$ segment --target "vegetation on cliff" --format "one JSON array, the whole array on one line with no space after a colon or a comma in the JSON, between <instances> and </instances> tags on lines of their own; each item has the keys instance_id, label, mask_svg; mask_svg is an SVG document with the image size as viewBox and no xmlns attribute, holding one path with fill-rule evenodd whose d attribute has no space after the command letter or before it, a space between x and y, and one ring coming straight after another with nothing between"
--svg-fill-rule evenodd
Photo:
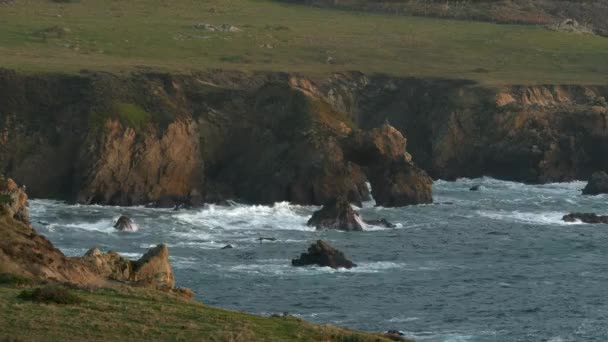
<instances>
[{"instance_id":1,"label":"vegetation on cliff","mask_svg":"<svg viewBox=\"0 0 608 342\"><path fill-rule=\"evenodd\" d=\"M543 27L520 25L506 25L328 10L264 0L207 1L179 0L168 2L160 0L139 0L109 3L98 0L67 2L21 0L0 6L0 19L3 29L0 33L0 65L30 71L79 71L83 69L114 71L150 70L185 71L220 68L225 70L302 72L310 75L349 70L395 75L473 79L491 83L586 83L604 83L608 72L608 40L601 37L549 31ZM237 30L209 30L198 24L233 25Z\"/></svg>"}]
</instances>

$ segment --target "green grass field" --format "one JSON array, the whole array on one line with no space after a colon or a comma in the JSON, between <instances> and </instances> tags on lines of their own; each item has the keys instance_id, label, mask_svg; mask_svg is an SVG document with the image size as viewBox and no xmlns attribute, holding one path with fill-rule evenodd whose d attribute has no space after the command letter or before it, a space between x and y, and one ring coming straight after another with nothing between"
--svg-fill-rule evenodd
<instances>
[{"instance_id":1,"label":"green grass field","mask_svg":"<svg viewBox=\"0 0 608 342\"><path fill-rule=\"evenodd\" d=\"M540 27L391 16L312 8L264 0L133 0L125 1L79 0L74 3L56 3L49 0L17 0L13 5L0 5L0 65L25 71L40 72L76 72L82 69L101 70L116 72L149 69L180 72L220 68L230 70L253 71L281 71L320 75L338 71L352 70L390 75L473 79L489 83L558 83L599 84L608 81L608 39L594 36L553 32ZM239 27L241 32L210 32L192 28L196 23L227 24Z\"/></svg>"},{"instance_id":2,"label":"green grass field","mask_svg":"<svg viewBox=\"0 0 608 342\"><path fill-rule=\"evenodd\" d=\"M18 298L23 289L0 285L0 341L202 341L331 341L358 342L389 341L377 335L362 333L330 326L314 325L292 317L269 318L214 308L199 303L178 299L165 294L143 289L101 290L92 291L70 290L72 294L82 299L82 303L69 305L37 303Z\"/></svg>"}]
</instances>

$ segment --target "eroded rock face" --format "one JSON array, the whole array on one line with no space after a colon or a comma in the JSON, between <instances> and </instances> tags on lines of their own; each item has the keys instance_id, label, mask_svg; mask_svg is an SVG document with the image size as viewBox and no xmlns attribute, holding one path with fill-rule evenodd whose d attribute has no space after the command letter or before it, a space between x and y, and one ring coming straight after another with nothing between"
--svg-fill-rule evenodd
<instances>
[{"instance_id":1,"label":"eroded rock face","mask_svg":"<svg viewBox=\"0 0 608 342\"><path fill-rule=\"evenodd\" d=\"M81 259L92 266L97 273L103 277L118 281L127 282L138 286L149 287L163 290L175 288L175 281L172 269L168 259L169 255L167 246L162 244L150 249L138 261L132 261L121 256L117 253L111 251L105 254L96 248L89 250Z\"/></svg>"},{"instance_id":2,"label":"eroded rock face","mask_svg":"<svg viewBox=\"0 0 608 342\"><path fill-rule=\"evenodd\" d=\"M358 131L353 133L344 143L349 158L366 169L367 175L372 187L372 194L378 206L395 207L432 202L432 179L422 170L413 163L412 158L406 150L406 139L401 133L393 127L385 123L382 127L374 129L368 132Z\"/></svg>"},{"instance_id":3,"label":"eroded rock face","mask_svg":"<svg viewBox=\"0 0 608 342\"><path fill-rule=\"evenodd\" d=\"M109 286L115 281L167 291L171 291L177 294L188 298L192 298L192 292L186 289L175 289L175 281L172 268L169 262L169 255L167 246L162 244L152 248L137 261L131 261L114 252L103 253L96 248L90 250L81 258L69 258L56 248L44 237L40 235L28 224L29 220L27 210L27 196L22 188L18 187L12 180L0 178L0 195L9 194L1 199L16 199L16 202L1 203L0 220L0 273L5 272L19 275L38 280L63 282L80 285L95 286Z\"/></svg>"},{"instance_id":4,"label":"eroded rock face","mask_svg":"<svg viewBox=\"0 0 608 342\"><path fill-rule=\"evenodd\" d=\"M17 220L29 226L29 210L27 204L28 198L24 187L19 187L11 178L7 179L0 175L0 210L7 214L8 216Z\"/></svg>"},{"instance_id":5,"label":"eroded rock face","mask_svg":"<svg viewBox=\"0 0 608 342\"><path fill-rule=\"evenodd\" d=\"M300 258L292 260L292 265L295 266L317 265L325 267L338 268L345 268L349 269L358 266L346 258L342 252L335 249L330 245L322 240L318 240L317 242L312 244L308 249L308 252L301 254Z\"/></svg>"},{"instance_id":6,"label":"eroded rock face","mask_svg":"<svg viewBox=\"0 0 608 342\"><path fill-rule=\"evenodd\" d=\"M593 173L587 185L583 190L583 195L597 195L599 194L608 193L608 174L602 170L601 172L597 172Z\"/></svg>"},{"instance_id":7,"label":"eroded rock face","mask_svg":"<svg viewBox=\"0 0 608 342\"><path fill-rule=\"evenodd\" d=\"M601 216L594 213L571 213L563 217L563 221L568 222L581 222L589 224L608 224L608 216Z\"/></svg>"},{"instance_id":8,"label":"eroded rock face","mask_svg":"<svg viewBox=\"0 0 608 342\"><path fill-rule=\"evenodd\" d=\"M363 222L360 216L352 207L348 200L344 197L339 197L339 198L331 200L327 203L319 210L314 213L307 223L309 226L313 226L319 229L332 229L348 231L362 231L365 224Z\"/></svg>"},{"instance_id":9,"label":"eroded rock face","mask_svg":"<svg viewBox=\"0 0 608 342\"><path fill-rule=\"evenodd\" d=\"M34 279L49 280L78 284L101 285L104 281L84 263L67 257L57 249L44 237L40 235L30 226L27 208L27 196L23 187L18 187L14 181L0 177L0 197L2 201L0 213L0 272L12 273Z\"/></svg>"}]
</instances>

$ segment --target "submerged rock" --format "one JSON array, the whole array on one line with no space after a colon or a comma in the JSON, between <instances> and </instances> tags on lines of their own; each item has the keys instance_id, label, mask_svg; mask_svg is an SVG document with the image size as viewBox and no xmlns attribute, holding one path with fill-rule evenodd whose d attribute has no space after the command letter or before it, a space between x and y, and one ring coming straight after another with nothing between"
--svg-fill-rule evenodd
<instances>
[{"instance_id":1,"label":"submerged rock","mask_svg":"<svg viewBox=\"0 0 608 342\"><path fill-rule=\"evenodd\" d=\"M118 219L114 226L114 228L120 231L131 232L135 232L138 230L138 226L128 217L123 215Z\"/></svg>"},{"instance_id":2,"label":"submerged rock","mask_svg":"<svg viewBox=\"0 0 608 342\"><path fill-rule=\"evenodd\" d=\"M225 246L220 249L224 250L228 249L232 249L235 248L231 245L229 244Z\"/></svg>"},{"instance_id":3,"label":"submerged rock","mask_svg":"<svg viewBox=\"0 0 608 342\"><path fill-rule=\"evenodd\" d=\"M600 216L594 213L572 213L564 216L562 219L566 222L578 222L578 221L589 224L608 224L608 216Z\"/></svg>"},{"instance_id":4,"label":"submerged rock","mask_svg":"<svg viewBox=\"0 0 608 342\"><path fill-rule=\"evenodd\" d=\"M591 177L587 185L583 190L583 195L596 195L606 193L608 193L608 174L603 171L595 172Z\"/></svg>"},{"instance_id":5,"label":"submerged rock","mask_svg":"<svg viewBox=\"0 0 608 342\"><path fill-rule=\"evenodd\" d=\"M271 237L262 237L258 238L258 241L262 242L265 241L275 241L278 239Z\"/></svg>"},{"instance_id":6,"label":"submerged rock","mask_svg":"<svg viewBox=\"0 0 608 342\"><path fill-rule=\"evenodd\" d=\"M335 249L325 241L319 240L317 242L312 244L308 249L308 253L302 253L299 259L292 259L292 265L295 266L317 265L325 267L330 267L335 269L342 268L350 269L357 266L352 261L347 259L342 252Z\"/></svg>"},{"instance_id":7,"label":"submerged rock","mask_svg":"<svg viewBox=\"0 0 608 342\"><path fill-rule=\"evenodd\" d=\"M473 191L479 191L481 187L481 185L475 185L473 186L468 190Z\"/></svg>"},{"instance_id":8,"label":"submerged rock","mask_svg":"<svg viewBox=\"0 0 608 342\"><path fill-rule=\"evenodd\" d=\"M364 220L365 223L369 225L379 226L387 228L396 228L396 225L390 222L384 218L380 218L382 219L370 220Z\"/></svg>"},{"instance_id":9,"label":"submerged rock","mask_svg":"<svg viewBox=\"0 0 608 342\"><path fill-rule=\"evenodd\" d=\"M339 197L339 198L331 200L327 203L319 210L314 213L307 223L308 226L313 226L319 229L334 229L348 231L362 231L364 224L359 215L352 207L351 205L345 197Z\"/></svg>"}]
</instances>

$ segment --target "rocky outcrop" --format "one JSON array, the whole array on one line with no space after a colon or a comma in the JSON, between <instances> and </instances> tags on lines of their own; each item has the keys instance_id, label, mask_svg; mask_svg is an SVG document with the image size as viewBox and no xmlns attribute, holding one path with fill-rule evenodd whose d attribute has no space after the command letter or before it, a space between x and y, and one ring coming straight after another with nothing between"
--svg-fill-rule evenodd
<instances>
[{"instance_id":1,"label":"rocky outcrop","mask_svg":"<svg viewBox=\"0 0 608 342\"><path fill-rule=\"evenodd\" d=\"M90 264L97 274L105 278L128 283L133 285L154 288L162 290L167 289L171 289L175 287L175 281L172 269L168 259L169 255L167 246L162 244L148 250L138 261L132 261L127 259L112 251L104 254L99 249L95 248L88 251L81 259L83 262Z\"/></svg>"},{"instance_id":2,"label":"rocky outcrop","mask_svg":"<svg viewBox=\"0 0 608 342\"><path fill-rule=\"evenodd\" d=\"M0 175L0 214L4 213L5 215L29 226L29 210L27 206L27 202L28 198L24 187L19 187L11 178L7 179Z\"/></svg>"},{"instance_id":3,"label":"rocky outcrop","mask_svg":"<svg viewBox=\"0 0 608 342\"><path fill-rule=\"evenodd\" d=\"M135 232L138 230L138 226L128 217L123 215L121 216L120 216L116 223L115 222L114 228L120 231L131 232Z\"/></svg>"},{"instance_id":4,"label":"rocky outcrop","mask_svg":"<svg viewBox=\"0 0 608 342\"><path fill-rule=\"evenodd\" d=\"M335 269L340 268L344 268L349 269L357 266L355 264L346 258L343 253L335 249L327 243L321 240L319 240L310 246L307 253L302 253L299 259L292 259L292 265L295 266L317 265L325 267L330 267Z\"/></svg>"},{"instance_id":5,"label":"rocky outcrop","mask_svg":"<svg viewBox=\"0 0 608 342\"><path fill-rule=\"evenodd\" d=\"M563 217L563 221L568 222L581 222L589 224L608 224L608 216L600 216L596 214L592 213L571 213Z\"/></svg>"},{"instance_id":6,"label":"rocky outcrop","mask_svg":"<svg viewBox=\"0 0 608 342\"><path fill-rule=\"evenodd\" d=\"M601 172L597 172L593 173L587 185L583 190L583 195L597 195L601 194L608 193L608 174L602 170Z\"/></svg>"},{"instance_id":7,"label":"rocky outcrop","mask_svg":"<svg viewBox=\"0 0 608 342\"><path fill-rule=\"evenodd\" d=\"M18 187L15 182L10 179L0 178L0 196L2 200L0 216L0 272L15 274L34 279L48 280L78 284L101 285L104 281L84 263L67 257L57 249L44 237L36 233L29 224L29 220L27 208L27 196L22 188Z\"/></svg>"},{"instance_id":8,"label":"rocky outcrop","mask_svg":"<svg viewBox=\"0 0 608 342\"><path fill-rule=\"evenodd\" d=\"M333 229L347 231L363 231L364 224L358 213L354 210L348 200L344 197L339 197L339 198L331 200L327 203L319 210L314 212L312 216L307 223L309 226L313 226L318 229Z\"/></svg>"},{"instance_id":9,"label":"rocky outcrop","mask_svg":"<svg viewBox=\"0 0 608 342\"><path fill-rule=\"evenodd\" d=\"M103 253L98 249L90 249L85 256L78 258L67 257L52 245L47 239L40 235L28 224L29 220L26 209L27 203L27 197L22 188L18 187L12 180L1 178L0 182L1 194L9 193L13 195L2 199L16 199L2 205L0 216L0 273L10 273L37 280L63 282L79 285L96 286L110 286L117 281L133 285L174 292L182 296L191 297L191 291L175 289L175 280L169 260L168 248L165 244L152 248L137 261L131 261L114 252Z\"/></svg>"},{"instance_id":10,"label":"rocky outcrop","mask_svg":"<svg viewBox=\"0 0 608 342\"><path fill-rule=\"evenodd\" d=\"M389 207L394 207L432 202L432 179L412 162L412 157L406 150L406 139L397 129L385 123L380 127L367 132L360 131L354 132L346 139L345 146L348 158L357 164L362 166L367 174L372 187L372 194L378 205Z\"/></svg>"}]
</instances>

